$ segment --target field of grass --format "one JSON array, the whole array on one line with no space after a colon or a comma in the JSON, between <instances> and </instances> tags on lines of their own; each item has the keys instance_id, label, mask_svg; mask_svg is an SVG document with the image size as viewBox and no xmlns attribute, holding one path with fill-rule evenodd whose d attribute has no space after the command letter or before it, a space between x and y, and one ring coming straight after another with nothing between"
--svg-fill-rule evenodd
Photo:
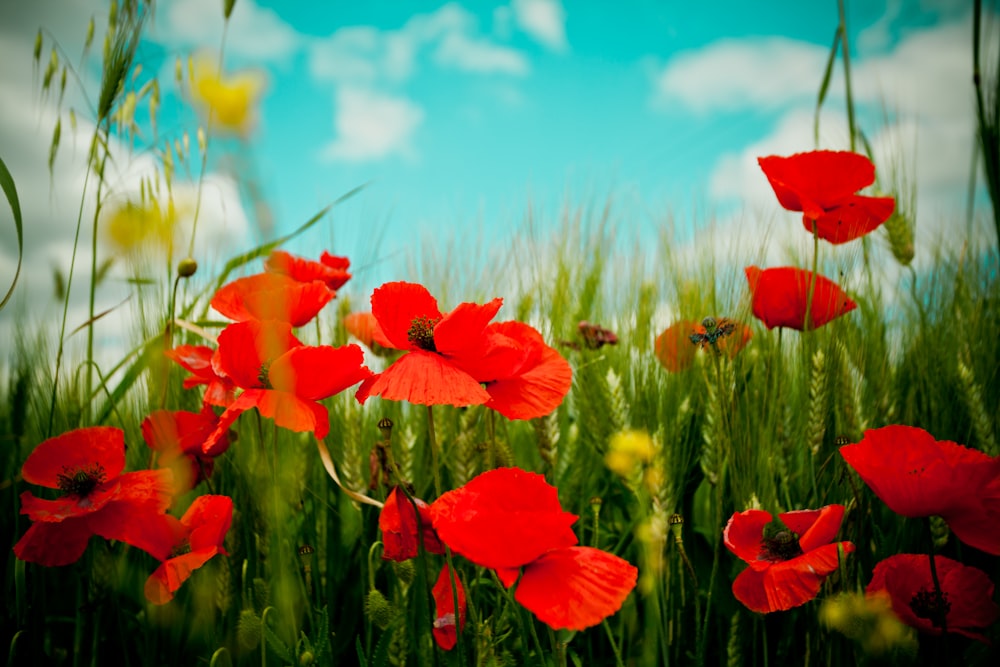
<instances>
[{"instance_id":1,"label":"field of grass","mask_svg":"<svg viewBox=\"0 0 1000 667\"><path fill-rule=\"evenodd\" d=\"M172 250L156 283L134 285L132 341L111 368L95 359L93 298L86 350L64 354L28 328L21 330L0 386L0 541L4 599L0 637L10 664L237 665L769 665L996 664L1000 631L993 582L1000 580L1000 282L997 247L966 242L961 254L918 248L933 257L919 273L911 267L914 233L898 192L896 214L871 233L837 246L821 240L795 266L833 278L850 266L852 308L805 327L803 321L835 306L819 281L806 276L806 306L795 323L768 329L761 313L778 299L751 290L744 269L759 262L766 248L752 245L737 259L682 253L666 230L654 261L628 254L601 213L566 214L557 234L514 251L503 280L470 261L412 257L413 277L440 300L441 314L502 297L498 320L530 324L543 342L504 330L527 370L507 379L511 365L445 351L446 332L417 317L414 294L389 302L394 286L379 287L374 312L385 335L403 319L411 348L395 352L358 331L349 315L373 309L351 283L294 333L306 347L359 346L370 370L408 386L376 387L362 405L345 357L336 366L292 366L290 388L343 376L340 387L305 397L329 417L329 433L317 439L317 424L260 399L237 416L230 398L208 405L207 427L184 422L165 439L198 438L194 458L151 449L142 423L156 412L205 410L206 386L183 386L190 373L164 353L187 345L232 350L209 374L221 382L249 374L258 385L236 382L236 394L281 392L278 333L256 347L237 348L234 319L271 321L287 315L288 285L262 296L239 290L231 301L254 312L238 317L218 307L218 291L238 277L261 274L287 238L275 239L221 267L192 266L184 243ZM109 481L86 459L35 449L57 436L76 438L94 426L121 429L126 473L170 469L174 491L132 502L115 486L114 517L98 520L95 493ZM146 8L125 2L114 19L98 101L90 186L100 193L108 136L127 133L122 107ZM159 520L220 496L231 499L232 525L212 536L188 534L163 552L153 547ZM443 375L386 370L416 354L446 359L483 389L527 396L528 407L497 397L463 400ZM508 487L501 497L448 496L478 520L435 500L510 466L545 476ZM985 80L979 119L988 190L998 194L996 122L1000 101ZM380 525L381 506L400 487L401 538L420 545L414 558L383 559L391 545ZM190 577L159 598L147 580L162 562L206 549L204 563L180 567ZM464 588L464 626L455 634L454 597L432 591L446 561ZM563 511L577 516L570 529L583 552L532 529ZM27 515L24 493L72 503L73 509ZM441 533L441 550L416 537L414 497L432 506L419 527ZM510 588L492 558L536 546L538 554L506 561L520 579ZM754 594L733 590L738 577L758 567L768 578ZM899 554L916 554L932 569L885 572ZM874 461L847 463L852 444L884 446ZM764 244L807 232L792 213ZM80 221L83 242L95 245L106 214ZM603 563L593 576L567 565L582 553ZM650 324L666 310L680 323L674 338ZM46 531L17 559L14 548L36 524ZM841 506L830 514L787 515L782 526L761 516ZM611 590L612 603L588 599L597 577ZM99 289L97 259L74 278ZM555 612L515 597L533 586ZM7 201L16 208L16 180L0 172ZM77 559L64 555L83 530L86 547ZM265 359L251 369L237 368L256 349ZM545 483L558 489L558 503L540 500ZM874 595L874 577L883 576L891 597ZM200 447L205 438L229 439L209 454ZM150 216L135 215L129 224L153 226ZM578 621L577 609L593 610L598 618ZM482 337L485 322L461 332ZM141 205L166 206L151 193ZM502 537L492 554L478 548ZM567 602L579 584L585 597Z\"/></svg>"}]
</instances>

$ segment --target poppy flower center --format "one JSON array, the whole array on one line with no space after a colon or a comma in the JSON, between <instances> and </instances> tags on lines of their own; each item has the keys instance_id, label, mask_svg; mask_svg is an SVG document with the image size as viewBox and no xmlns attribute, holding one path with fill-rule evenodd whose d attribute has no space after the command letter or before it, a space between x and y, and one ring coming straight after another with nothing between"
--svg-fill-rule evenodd
<instances>
[{"instance_id":1,"label":"poppy flower center","mask_svg":"<svg viewBox=\"0 0 1000 667\"><path fill-rule=\"evenodd\" d=\"M945 620L951 608L946 593L929 590L920 590L911 600L909 604L912 610L917 617L930 620L934 627L945 628Z\"/></svg>"},{"instance_id":2,"label":"poppy flower center","mask_svg":"<svg viewBox=\"0 0 1000 667\"><path fill-rule=\"evenodd\" d=\"M407 333L407 337L410 342L421 349L434 352L436 349L433 335L435 325L441 320L422 316L413 319Z\"/></svg>"},{"instance_id":3,"label":"poppy flower center","mask_svg":"<svg viewBox=\"0 0 1000 667\"><path fill-rule=\"evenodd\" d=\"M703 348L707 348L710 344L714 346L719 339L727 337L735 331L735 323L726 318L721 318L717 321L714 317L708 316L703 319L701 325L703 332L696 329L688 338L695 345L699 345Z\"/></svg>"},{"instance_id":4,"label":"poppy flower center","mask_svg":"<svg viewBox=\"0 0 1000 667\"><path fill-rule=\"evenodd\" d=\"M269 379L269 375L270 361L265 361L261 364L257 379L263 389L273 389Z\"/></svg>"},{"instance_id":5,"label":"poppy flower center","mask_svg":"<svg viewBox=\"0 0 1000 667\"><path fill-rule=\"evenodd\" d=\"M169 555L168 558L173 558L187 554L191 552L192 550L188 539L184 539L180 544L174 546Z\"/></svg>"},{"instance_id":6,"label":"poppy flower center","mask_svg":"<svg viewBox=\"0 0 1000 667\"><path fill-rule=\"evenodd\" d=\"M788 530L780 530L769 536L765 535L761 541L761 550L759 560L778 561L787 561L802 555L804 553L799 544L798 539L796 534Z\"/></svg>"},{"instance_id":7,"label":"poppy flower center","mask_svg":"<svg viewBox=\"0 0 1000 667\"><path fill-rule=\"evenodd\" d=\"M64 466L62 473L57 474L57 486L65 495L76 495L85 499L96 487L105 482L106 476L103 466L96 463L88 468L79 468L74 470Z\"/></svg>"}]
</instances>

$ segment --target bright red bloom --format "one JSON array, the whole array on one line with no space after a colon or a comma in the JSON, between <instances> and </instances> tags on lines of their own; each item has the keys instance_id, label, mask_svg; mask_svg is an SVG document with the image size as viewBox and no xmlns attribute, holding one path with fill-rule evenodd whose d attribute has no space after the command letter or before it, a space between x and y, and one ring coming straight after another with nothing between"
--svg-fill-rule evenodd
<instances>
[{"instance_id":1,"label":"bright red bloom","mask_svg":"<svg viewBox=\"0 0 1000 667\"><path fill-rule=\"evenodd\" d=\"M496 298L486 304L463 303L447 314L442 314L434 297L422 285L405 282L391 282L378 287L371 296L372 310L390 348L408 351L381 373L364 382L357 392L357 398L362 404L373 394L387 399L427 405L444 404L459 406L480 405L490 400L490 396L471 371L481 369L481 361L490 350L486 327L502 305L502 299Z\"/></svg>"},{"instance_id":2,"label":"bright red bloom","mask_svg":"<svg viewBox=\"0 0 1000 667\"><path fill-rule=\"evenodd\" d=\"M785 157L773 156L758 158L758 162L768 179L781 205L786 209L803 212L803 226L811 233L815 222L817 236L834 244L842 244L868 234L882 224L893 212L896 203L892 197L872 197L854 194L859 190L872 184L875 179L875 167L866 156L850 152L819 150Z\"/></svg>"},{"instance_id":3,"label":"bright red bloom","mask_svg":"<svg viewBox=\"0 0 1000 667\"><path fill-rule=\"evenodd\" d=\"M273 419L277 425L297 432L310 431L321 439L329 432L329 420L326 408L317 402L331 396L371 376L371 371L363 364L363 350L354 344L339 347L303 345L291 332L292 324L270 320L241 322L230 325L220 333L218 351L213 360L216 372L229 378L244 391L223 414L218 425L203 447L204 452L212 451L227 430L242 412L254 407L263 415Z\"/></svg>"},{"instance_id":4,"label":"bright red bloom","mask_svg":"<svg viewBox=\"0 0 1000 667\"><path fill-rule=\"evenodd\" d=\"M209 406L205 405L200 413L160 410L154 411L143 421L141 428L144 440L150 448L158 453L158 466L172 470L178 494L192 489L203 480L211 476L214 466L214 458L225 452L229 446L229 438L224 435L214 442L210 452L203 451L203 445L218 425L219 419Z\"/></svg>"},{"instance_id":5,"label":"bright red bloom","mask_svg":"<svg viewBox=\"0 0 1000 667\"><path fill-rule=\"evenodd\" d=\"M308 283L318 280L323 282L330 290L335 291L344 285L352 277L348 270L350 263L349 258L332 255L328 252L324 251L319 262L295 256L282 250L274 250L265 262L265 270L272 273L284 274L299 282Z\"/></svg>"},{"instance_id":6,"label":"bright red bloom","mask_svg":"<svg viewBox=\"0 0 1000 667\"><path fill-rule=\"evenodd\" d=\"M480 474L463 486L442 495L430 506L430 515L438 537L453 550L478 565L490 568L517 568L535 560L550 550L575 545L578 539L570 526L578 517L561 509L556 488L548 484L541 475L516 468L500 468Z\"/></svg>"},{"instance_id":7,"label":"bright red bloom","mask_svg":"<svg viewBox=\"0 0 1000 667\"><path fill-rule=\"evenodd\" d=\"M787 610L805 604L817 595L826 576L835 571L839 564L839 550L850 554L855 548L852 542L831 543L839 531L845 509L843 505L829 505L817 510L802 510L778 514L783 527L773 531L766 530L773 517L769 512L753 509L733 514L723 532L725 547L751 566L737 576L732 588L735 597L749 609L761 613Z\"/></svg>"},{"instance_id":8,"label":"bright red bloom","mask_svg":"<svg viewBox=\"0 0 1000 667\"><path fill-rule=\"evenodd\" d=\"M436 582L432 589L432 593L435 603L435 618L433 624L432 633L435 641L442 650L451 650L457 644L457 633L465 626L466 606L466 601L464 588L457 573L455 573L455 588L451 584L451 571L446 563L442 569ZM458 603L458 630L456 628L455 597L457 593Z\"/></svg>"},{"instance_id":9,"label":"bright red bloom","mask_svg":"<svg viewBox=\"0 0 1000 667\"><path fill-rule=\"evenodd\" d=\"M710 348L726 353L731 359L746 346L752 337L752 329L748 326L722 318L711 332L702 323L686 320L678 321L666 329L655 339L654 352L657 358L669 372L679 372L689 368L693 363L698 347L705 349Z\"/></svg>"},{"instance_id":10,"label":"bright red bloom","mask_svg":"<svg viewBox=\"0 0 1000 667\"><path fill-rule=\"evenodd\" d=\"M557 408L569 391L572 384L572 371L567 361L553 348L547 345L541 335L529 325L514 321L490 324L487 328L498 363L482 363L482 370L474 371L474 377L484 383L490 397L485 406L502 414L509 419L531 419L547 415Z\"/></svg>"},{"instance_id":11,"label":"bright red bloom","mask_svg":"<svg viewBox=\"0 0 1000 667\"><path fill-rule=\"evenodd\" d=\"M26 514L35 522L15 546L13 551L19 559L47 566L59 566L75 562L84 552L90 537L96 534L108 539L122 541L154 554L158 553L165 522L164 514L174 494L170 470L123 472L125 464L124 431L110 427L92 427L73 430L40 443L24 463L22 476L27 482L62 491L64 495L54 500L41 499L26 491L21 494L22 514Z\"/></svg>"},{"instance_id":12,"label":"bright red bloom","mask_svg":"<svg viewBox=\"0 0 1000 667\"><path fill-rule=\"evenodd\" d=\"M383 535L383 559L392 560L399 562L416 557L418 553L418 528L417 515L410 500L400 488L394 487L390 493L379 515L379 527ZM434 531L430 514L430 506L418 498L412 498L419 513L423 544L425 550L431 553L444 554L446 550Z\"/></svg>"},{"instance_id":13,"label":"bright red bloom","mask_svg":"<svg viewBox=\"0 0 1000 667\"><path fill-rule=\"evenodd\" d=\"M280 273L262 273L234 280L218 290L211 301L211 306L222 315L238 322L254 320L276 320L290 323L294 327L302 326L312 320L318 313L336 294L321 281L301 282Z\"/></svg>"},{"instance_id":14,"label":"bright red bloom","mask_svg":"<svg viewBox=\"0 0 1000 667\"><path fill-rule=\"evenodd\" d=\"M773 268L762 270L754 265L745 269L752 295L752 313L770 329L777 327L787 327L802 331L804 328L810 283L813 276L812 272L792 267ZM809 316L809 330L815 329L856 308L857 304L833 282L817 274Z\"/></svg>"},{"instance_id":15,"label":"bright red bloom","mask_svg":"<svg viewBox=\"0 0 1000 667\"><path fill-rule=\"evenodd\" d=\"M233 509L232 499L226 496L206 495L197 497L179 521L173 517L167 516L172 528L169 554L147 580L144 588L145 596L151 603L161 605L173 600L174 594L193 572L217 554L227 555L222 543L232 523Z\"/></svg>"},{"instance_id":16,"label":"bright red bloom","mask_svg":"<svg viewBox=\"0 0 1000 667\"><path fill-rule=\"evenodd\" d=\"M912 518L939 515L945 520L956 537L966 544L995 555L1000 555L1000 459L949 441L938 441L923 429L901 425L893 425L867 431L859 443L842 446L840 452L846 461L885 504L896 513Z\"/></svg>"},{"instance_id":17,"label":"bright red bloom","mask_svg":"<svg viewBox=\"0 0 1000 667\"><path fill-rule=\"evenodd\" d=\"M188 389L202 384L206 385L203 401L208 404L224 407L229 405L234 400L237 387L227 378L217 375L212 365L213 349L207 346L181 345L163 353L168 357L193 374L183 380L183 387Z\"/></svg>"},{"instance_id":18,"label":"bright red bloom","mask_svg":"<svg viewBox=\"0 0 1000 667\"><path fill-rule=\"evenodd\" d=\"M618 611L637 581L637 568L618 556L592 547L573 546L554 549L525 565L515 592L515 599L542 621L554 629L582 630L597 624ZM518 569L497 570L498 577L508 587L517 580Z\"/></svg>"},{"instance_id":19,"label":"bright red bloom","mask_svg":"<svg viewBox=\"0 0 1000 667\"><path fill-rule=\"evenodd\" d=\"M1000 619L1000 609L993 601L994 585L986 573L974 567L966 566L947 557L935 556L935 565L941 590L939 595L935 589L931 573L929 555L899 554L885 559L876 565L865 593L872 595L882 592L888 594L894 612L903 623L929 634L940 635L944 629L950 633L957 633L985 643L990 641L978 630L988 627Z\"/></svg>"}]
</instances>

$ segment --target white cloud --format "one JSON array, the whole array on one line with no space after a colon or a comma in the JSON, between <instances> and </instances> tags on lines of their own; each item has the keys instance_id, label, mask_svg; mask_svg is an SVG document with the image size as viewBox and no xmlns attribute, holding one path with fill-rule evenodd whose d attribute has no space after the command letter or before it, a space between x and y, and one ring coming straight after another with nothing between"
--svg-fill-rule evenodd
<instances>
[{"instance_id":1,"label":"white cloud","mask_svg":"<svg viewBox=\"0 0 1000 667\"><path fill-rule=\"evenodd\" d=\"M303 38L272 9L260 7L254 0L239 0L234 6L226 36L226 54L240 60L257 62L286 59L303 44ZM156 20L149 34L150 38L175 47L194 48L204 48L220 44L223 36L224 22L222 3L199 0L174 0L157 6Z\"/></svg>"},{"instance_id":2,"label":"white cloud","mask_svg":"<svg viewBox=\"0 0 1000 667\"><path fill-rule=\"evenodd\" d=\"M827 59L828 49L812 44L783 37L756 38L719 40L700 50L684 52L671 57L657 77L655 83L655 101L662 105L678 100L696 111L737 110L749 107L771 109L807 99L815 100Z\"/></svg>"},{"instance_id":3,"label":"white cloud","mask_svg":"<svg viewBox=\"0 0 1000 667\"><path fill-rule=\"evenodd\" d=\"M337 90L335 125L337 138L322 151L322 158L333 160L360 161L383 158L395 154L412 158L415 154L411 141L412 135L424 119L424 111L410 100L351 86L342 86Z\"/></svg>"},{"instance_id":4,"label":"white cloud","mask_svg":"<svg viewBox=\"0 0 1000 667\"><path fill-rule=\"evenodd\" d=\"M447 35L441 41L435 54L435 59L439 64L473 72L499 72L515 75L526 75L529 70L529 64L523 54L516 50L494 44L484 39L474 39L462 33L455 32Z\"/></svg>"},{"instance_id":5,"label":"white cloud","mask_svg":"<svg viewBox=\"0 0 1000 667\"><path fill-rule=\"evenodd\" d=\"M554 51L565 51L568 47L565 27L566 17L564 8L559 0L512 0L511 7L514 13L515 20L520 29L527 33L533 38Z\"/></svg>"}]
</instances>

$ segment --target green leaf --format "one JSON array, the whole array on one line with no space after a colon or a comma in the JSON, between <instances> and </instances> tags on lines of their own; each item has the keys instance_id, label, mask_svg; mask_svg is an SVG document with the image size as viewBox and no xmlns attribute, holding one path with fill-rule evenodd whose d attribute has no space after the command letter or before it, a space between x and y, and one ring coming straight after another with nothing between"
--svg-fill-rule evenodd
<instances>
[{"instance_id":1,"label":"green leaf","mask_svg":"<svg viewBox=\"0 0 1000 667\"><path fill-rule=\"evenodd\" d=\"M13 214L18 246L18 259L16 271L11 285L0 304L0 310L4 307L11 297L18 280L22 264L23 250L23 226L21 210L13 178L2 159L0 159L0 183Z\"/></svg>"},{"instance_id":2,"label":"green leaf","mask_svg":"<svg viewBox=\"0 0 1000 667\"><path fill-rule=\"evenodd\" d=\"M356 650L360 667L368 667L368 663L364 653L360 636L356 636Z\"/></svg>"},{"instance_id":3,"label":"green leaf","mask_svg":"<svg viewBox=\"0 0 1000 667\"><path fill-rule=\"evenodd\" d=\"M814 119L814 139L817 145L819 144L819 120L820 110L826 95L832 75L833 68L838 51L841 35L839 25L835 32L832 48L829 54L824 74L819 91Z\"/></svg>"}]
</instances>

